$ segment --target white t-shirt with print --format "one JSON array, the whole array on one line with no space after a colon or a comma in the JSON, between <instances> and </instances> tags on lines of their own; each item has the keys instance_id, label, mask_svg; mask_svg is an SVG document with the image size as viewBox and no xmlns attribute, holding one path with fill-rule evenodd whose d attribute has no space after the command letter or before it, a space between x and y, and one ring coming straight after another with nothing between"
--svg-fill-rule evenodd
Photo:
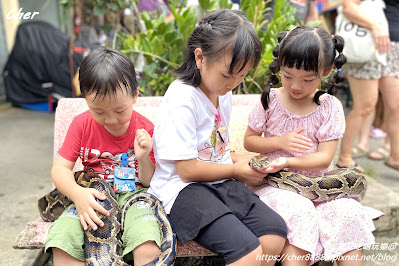
<instances>
[{"instance_id":1,"label":"white t-shirt with print","mask_svg":"<svg viewBox=\"0 0 399 266\"><path fill-rule=\"evenodd\" d=\"M232 93L230 92L223 96L219 96L219 106L217 109L199 88L184 84L181 80L175 80L169 87L163 99L156 121L153 137L153 146L156 162L156 168L148 192L154 195L160 199L165 207L165 211L169 214L175 200L180 191L191 183L182 181L177 173L175 165L175 160L184 160L195 159L212 163L233 164L230 154L228 128L231 113L232 101ZM216 181L222 182L226 180Z\"/></svg>"}]
</instances>

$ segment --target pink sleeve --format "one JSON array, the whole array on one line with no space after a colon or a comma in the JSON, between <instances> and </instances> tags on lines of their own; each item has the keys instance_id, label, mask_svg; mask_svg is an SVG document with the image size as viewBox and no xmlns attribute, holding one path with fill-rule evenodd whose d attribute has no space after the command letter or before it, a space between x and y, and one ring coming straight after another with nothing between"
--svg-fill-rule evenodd
<instances>
[{"instance_id":1,"label":"pink sleeve","mask_svg":"<svg viewBox=\"0 0 399 266\"><path fill-rule=\"evenodd\" d=\"M79 156L80 152L82 136L82 128L77 118L75 117L70 126L67 133L63 144L60 150L59 151L59 155L68 160L75 163Z\"/></svg>"},{"instance_id":2,"label":"pink sleeve","mask_svg":"<svg viewBox=\"0 0 399 266\"><path fill-rule=\"evenodd\" d=\"M255 131L259 133L263 133L266 129L267 112L266 112L261 103L261 101L258 101L250 113L248 119L248 126Z\"/></svg>"},{"instance_id":3,"label":"pink sleeve","mask_svg":"<svg viewBox=\"0 0 399 266\"><path fill-rule=\"evenodd\" d=\"M316 132L316 137L320 142L324 142L342 138L345 130L345 117L342 105L340 101L336 97L331 96L330 98L324 100L326 101L321 115L322 123L317 133Z\"/></svg>"}]
</instances>

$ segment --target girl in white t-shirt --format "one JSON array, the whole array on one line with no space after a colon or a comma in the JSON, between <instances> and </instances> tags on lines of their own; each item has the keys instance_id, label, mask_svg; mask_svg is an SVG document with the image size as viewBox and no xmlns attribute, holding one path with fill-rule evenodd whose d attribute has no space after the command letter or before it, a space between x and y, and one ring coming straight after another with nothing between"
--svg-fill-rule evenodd
<instances>
[{"instance_id":1,"label":"girl in white t-shirt","mask_svg":"<svg viewBox=\"0 0 399 266\"><path fill-rule=\"evenodd\" d=\"M212 251L223 256L227 264L236 265L273 265L284 246L287 231L285 222L279 215L264 204L258 197L248 190L244 183L255 184L261 181L265 175L250 168L248 164L251 157L236 154L230 150L228 128L231 113L232 99L231 90L243 81L245 76L260 60L261 44L252 25L241 11L221 10L212 13L200 21L190 38L183 65L176 72L181 77L170 85L164 97L153 135L153 145L157 166L148 191L158 197L162 202L181 243L193 240Z\"/></svg>"}]
</instances>

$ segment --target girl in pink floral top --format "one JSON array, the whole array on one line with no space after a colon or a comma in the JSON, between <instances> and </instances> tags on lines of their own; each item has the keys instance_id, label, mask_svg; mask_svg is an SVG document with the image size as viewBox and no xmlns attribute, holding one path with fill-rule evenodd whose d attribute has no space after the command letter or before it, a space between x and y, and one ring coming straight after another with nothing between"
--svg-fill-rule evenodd
<instances>
[{"instance_id":1,"label":"girl in pink floral top","mask_svg":"<svg viewBox=\"0 0 399 266\"><path fill-rule=\"evenodd\" d=\"M247 150L267 155L273 161L268 168L264 169L264 173L276 172L283 169L308 175L317 175L332 170L333 166L332 162L340 139L345 131L345 118L341 102L332 95L336 90L336 83L343 80L341 67L347 60L342 53L344 42L340 36L330 36L324 28L302 26L279 34L279 44L273 51L275 59L270 66L272 73L268 85L262 94L261 100L256 105L249 116L249 124L244 139L244 145ZM285 219L288 229L288 238L281 257L283 265L306 265L321 260L337 260L338 265L362 265L363 246L372 244L374 240L372 233L374 226L372 220L384 214L378 211L364 206L352 199L340 199L317 204L302 196L293 192L265 185L251 188L265 203ZM282 88L270 88L280 82L276 75L280 71ZM320 80L334 69L327 82ZM322 89L318 89L320 84Z\"/></svg>"}]
</instances>

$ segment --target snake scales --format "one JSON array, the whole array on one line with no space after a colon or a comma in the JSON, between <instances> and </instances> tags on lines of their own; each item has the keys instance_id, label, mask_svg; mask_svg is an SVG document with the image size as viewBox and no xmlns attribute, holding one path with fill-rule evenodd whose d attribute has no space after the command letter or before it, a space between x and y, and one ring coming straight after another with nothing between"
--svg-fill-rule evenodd
<instances>
[{"instance_id":1,"label":"snake scales","mask_svg":"<svg viewBox=\"0 0 399 266\"><path fill-rule=\"evenodd\" d=\"M110 216L107 217L97 212L100 219L104 222L104 226L100 227L96 230L89 229L85 231L85 248L86 264L102 266L107 265L128 265L123 260L121 256L122 252L122 244L120 240L121 231L123 231L123 226L126 212L131 205L138 201L142 201L147 202L154 211L161 230L162 239L159 257L146 265L173 265L175 260L176 244L176 236L173 230L161 203L156 197L148 193L137 193L128 199L120 210L114 192L105 180L93 173L80 171L75 173L75 179L78 184L84 187L94 188L102 193L106 196L106 200L97 200L104 208L110 212ZM56 189L47 194L38 201L39 212L43 220L50 222L55 221L72 202L67 197L63 195Z\"/></svg>"},{"instance_id":2,"label":"snake scales","mask_svg":"<svg viewBox=\"0 0 399 266\"><path fill-rule=\"evenodd\" d=\"M367 187L367 183L363 174L355 168L340 168L328 172L318 176L307 176L293 172L281 171L274 173L268 173L263 182L275 187L295 192L315 202L322 202L342 198L352 198L359 201L363 198ZM250 162L250 166L255 169L260 170L264 169L271 163L267 156L258 155L253 157Z\"/></svg>"}]
</instances>

